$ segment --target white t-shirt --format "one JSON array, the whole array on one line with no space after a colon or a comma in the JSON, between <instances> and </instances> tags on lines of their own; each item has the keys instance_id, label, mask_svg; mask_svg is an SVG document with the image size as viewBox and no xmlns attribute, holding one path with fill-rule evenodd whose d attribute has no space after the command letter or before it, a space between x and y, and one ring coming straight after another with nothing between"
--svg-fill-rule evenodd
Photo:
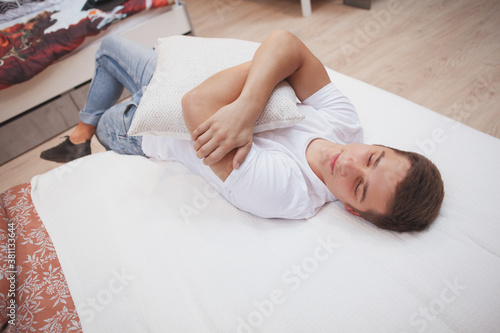
<instances>
[{"instance_id":1,"label":"white t-shirt","mask_svg":"<svg viewBox=\"0 0 500 333\"><path fill-rule=\"evenodd\" d=\"M143 136L142 149L147 156L162 160L172 160L179 161L204 178L227 200L238 208L258 216L268 218L278 218L301 219L314 216L324 204L336 200L324 183L314 174L306 159L306 148L313 139L322 138L341 144L345 144L363 141L363 133L358 116L352 104L331 82L297 106L305 116L304 120L291 127L263 132L255 135L252 147L244 162L239 169L233 171L224 182L217 177L208 166L204 165L201 160L196 157L192 141L158 136Z\"/></svg>"}]
</instances>

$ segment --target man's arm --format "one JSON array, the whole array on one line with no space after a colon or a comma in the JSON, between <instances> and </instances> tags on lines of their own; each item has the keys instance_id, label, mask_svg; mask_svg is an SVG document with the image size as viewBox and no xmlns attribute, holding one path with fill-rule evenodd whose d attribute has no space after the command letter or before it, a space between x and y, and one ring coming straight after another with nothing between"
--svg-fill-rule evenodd
<instances>
[{"instance_id":1,"label":"man's arm","mask_svg":"<svg viewBox=\"0 0 500 333\"><path fill-rule=\"evenodd\" d=\"M244 159L250 148L252 140L253 124L262 111L270 95L276 84L285 79L290 83L299 99L303 101L330 82L328 75L323 65L296 36L286 30L276 30L261 45L256 52L248 70L246 79L242 82L243 86L238 88L239 93L234 100L218 110L210 110L214 114L190 129L198 158L204 158L204 163L210 166L224 158L227 162L227 154L237 148L232 163L227 165L228 171L238 167ZM214 79L211 83L219 84Z\"/></svg>"},{"instance_id":2,"label":"man's arm","mask_svg":"<svg viewBox=\"0 0 500 333\"><path fill-rule=\"evenodd\" d=\"M242 116L243 110L238 107L233 105L240 95L247 78L251 62L249 62L224 70L210 77L201 84L186 94L182 100L182 107L184 119L187 129L191 134L199 126L216 113L225 122L213 124L213 130L221 134L231 132L226 135L233 135L232 137L228 136L223 137L227 145L230 142L234 147L221 146L219 149L230 150L221 159L209 165L213 172L224 181L229 175L233 169L233 161L237 152L241 155L246 156L252 145L253 131L253 124L249 125L246 117ZM236 136L232 132L227 130L228 127L236 128L240 129ZM199 158L203 158L199 152L199 148L195 141L195 149Z\"/></svg>"},{"instance_id":3,"label":"man's arm","mask_svg":"<svg viewBox=\"0 0 500 333\"><path fill-rule=\"evenodd\" d=\"M250 100L257 100L260 107L263 108L276 84L285 79L291 84L299 100L303 101L330 82L329 77L323 65L302 42L302 41L293 34L285 30L276 30L265 40L255 53L250 69L247 80L241 94L240 98L246 98Z\"/></svg>"}]
</instances>

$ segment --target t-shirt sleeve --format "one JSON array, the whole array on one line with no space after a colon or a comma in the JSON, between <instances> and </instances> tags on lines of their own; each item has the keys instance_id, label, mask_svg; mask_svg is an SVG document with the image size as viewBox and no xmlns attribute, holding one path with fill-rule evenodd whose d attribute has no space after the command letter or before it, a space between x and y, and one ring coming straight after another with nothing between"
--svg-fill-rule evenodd
<instances>
[{"instance_id":1,"label":"t-shirt sleeve","mask_svg":"<svg viewBox=\"0 0 500 333\"><path fill-rule=\"evenodd\" d=\"M280 151L262 149L254 145L251 150L251 154L238 170L234 170L224 185L227 189L226 199L238 208L260 217L271 218L301 219L308 215L307 211L309 198L307 184L297 164L291 157Z\"/></svg>"},{"instance_id":2,"label":"t-shirt sleeve","mask_svg":"<svg viewBox=\"0 0 500 333\"><path fill-rule=\"evenodd\" d=\"M318 115L320 119L319 122L328 122L331 127L336 130L336 135L343 143L358 142L363 142L363 132L358 115L353 105L348 98L337 89L333 83L329 83L318 91L302 102L302 104L312 107Z\"/></svg>"}]
</instances>

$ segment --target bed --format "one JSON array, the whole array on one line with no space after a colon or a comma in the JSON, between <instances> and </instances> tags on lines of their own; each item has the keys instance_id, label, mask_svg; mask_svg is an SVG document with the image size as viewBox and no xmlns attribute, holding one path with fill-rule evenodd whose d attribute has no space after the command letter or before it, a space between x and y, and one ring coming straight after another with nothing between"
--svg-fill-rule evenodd
<instances>
[{"instance_id":1,"label":"bed","mask_svg":"<svg viewBox=\"0 0 500 333\"><path fill-rule=\"evenodd\" d=\"M381 230L346 212L340 203L328 203L316 216L308 220L261 219L234 208L213 191L204 180L176 162L159 161L107 152L91 155L56 168L2 194L2 281L0 315L4 324L11 320L22 333L33 327L38 331L129 332L485 332L498 332L500 300L500 208L497 202L500 195L500 141L392 94L328 69L331 79L358 109L367 142L384 144L425 154L441 169L447 194L439 217L427 232L400 234ZM15 229L16 266L9 267L7 240ZM17 278L17 287L10 293L18 307L13 312L9 307L9 283L4 281L14 274Z\"/></svg>"},{"instance_id":2,"label":"bed","mask_svg":"<svg viewBox=\"0 0 500 333\"><path fill-rule=\"evenodd\" d=\"M140 43L153 47L157 39L162 36L191 33L192 28L185 4L176 0L112 0L108 1L80 0L56 0L34 1L2 1L2 14L0 18L0 37L2 41L0 49L1 61L0 74L0 123L6 122L90 80L94 70L94 54L103 36L107 34L120 34ZM6 11L6 3L23 4L18 8ZM99 3L97 8L87 8L89 3ZM71 16L64 16L65 12L70 12ZM69 36L74 36L73 40L68 40ZM13 19L8 22L6 17Z\"/></svg>"}]
</instances>

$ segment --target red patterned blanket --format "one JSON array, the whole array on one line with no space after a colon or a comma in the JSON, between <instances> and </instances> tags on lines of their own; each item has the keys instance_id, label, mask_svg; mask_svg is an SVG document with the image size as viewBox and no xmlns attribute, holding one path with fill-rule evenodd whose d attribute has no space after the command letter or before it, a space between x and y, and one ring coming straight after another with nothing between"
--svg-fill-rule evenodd
<instances>
[{"instance_id":1,"label":"red patterned blanket","mask_svg":"<svg viewBox=\"0 0 500 333\"><path fill-rule=\"evenodd\" d=\"M11 332L82 332L79 318L52 242L34 207L31 197L31 185L27 183L13 187L0 195L0 331Z\"/></svg>"}]
</instances>

